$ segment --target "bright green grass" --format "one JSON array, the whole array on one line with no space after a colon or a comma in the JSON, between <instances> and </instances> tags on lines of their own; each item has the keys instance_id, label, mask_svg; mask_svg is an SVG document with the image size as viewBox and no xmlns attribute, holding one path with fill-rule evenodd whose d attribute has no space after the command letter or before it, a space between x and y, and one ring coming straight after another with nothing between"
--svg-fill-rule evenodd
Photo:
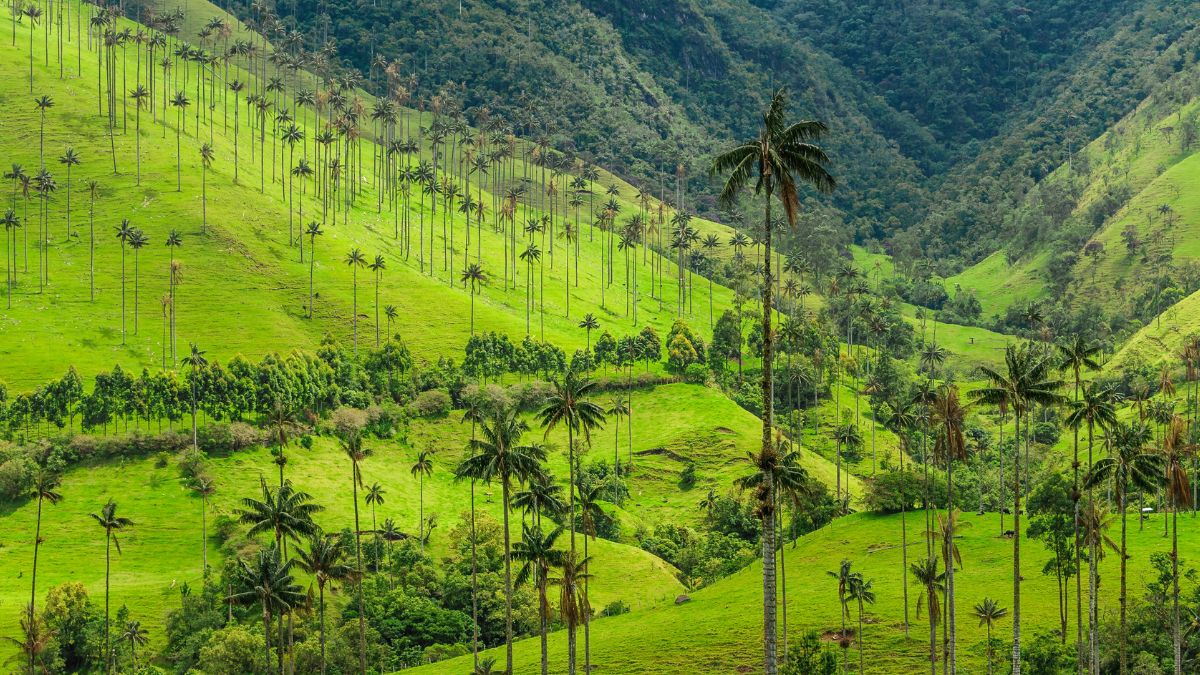
<instances>
[{"instance_id":1,"label":"bright green grass","mask_svg":"<svg viewBox=\"0 0 1200 675\"><path fill-rule=\"evenodd\" d=\"M312 347L328 332L347 344L352 343L353 273L342 261L349 248L358 247L370 258L380 252L388 262L379 289L380 304L395 304L401 316L395 329L421 358L458 353L470 333L470 294L455 282L462 265L465 223L457 212L451 220L456 255L442 258L442 207L438 210L432 276L420 272L416 241L419 220L424 212L427 247L432 218L428 199L422 209L413 201L413 251L407 260L393 238L393 216L375 213L374 191L362 195L347 224L340 215L316 242L316 317L307 320L308 265L287 242L288 213L279 182L272 184L268 157L266 194L259 194L259 161L250 162L252 139L245 110L241 115L239 186L232 185L233 138L222 130L223 97L216 101L213 169L208 172L208 232L200 234L201 171L192 105L183 138L183 188L175 191L175 110L168 110L168 125L155 124L149 111L142 112L143 186L135 187L134 117L130 108L127 131L116 136L119 175L113 176L103 121L95 114L95 55L85 51L82 76L59 81L56 69L35 64L35 93L51 95L58 104L49 112L46 129L47 163L61 186L50 203L49 287L39 293L37 279L36 216L29 231L28 273L23 272L26 255L19 241L19 276L12 309L0 309L0 376L18 391L31 388L74 364L85 376L118 363L125 367L157 367L162 363L160 298L165 292L169 252L162 243L171 228L181 229L185 244L176 252L184 271L177 304L178 346L195 342L217 359ZM649 324L663 334L676 317L673 265L664 261L663 303L651 297L650 265L636 264L640 297L637 325L627 313L624 258L617 254L613 283L601 291L600 241L585 224L582 229L578 286L574 285L575 262L571 260L570 310L568 318L565 241L545 241L545 338L570 350L584 345L585 333L575 325L587 311L596 314L603 328L620 335ZM476 328L525 335L525 273L522 262L515 290L502 283L505 265L501 236L485 221L482 264L491 279L475 300ZM37 116L25 82L13 77L0 84L0 100L11 112L8 137L27 141L8 144L6 159L37 172ZM133 255L127 260L127 345L120 345L120 248L112 233L123 217L145 230L152 242L139 256L138 331L134 332ZM96 300L88 301L88 246L86 181L94 177L104 186L96 205ZM370 272L361 269L358 278L359 341L364 345L374 344L375 291ZM81 154L84 163L72 171L72 238L65 237L66 174L55 160L69 144ZM708 282L696 279L690 322L699 329L707 321ZM25 44L19 34L16 48L0 47L0 69L19 74L25 66ZM732 292L715 285L713 305L717 314L732 303ZM320 216L310 186L306 191L304 221ZM543 335L536 310L529 326L535 337ZM627 186L621 198L633 200Z\"/></svg>"},{"instance_id":2,"label":"bright green grass","mask_svg":"<svg viewBox=\"0 0 1200 675\"><path fill-rule=\"evenodd\" d=\"M927 310L924 325L926 341L937 343L950 352L948 363L960 377L973 378L976 374L977 367L981 365L994 367L1003 363L1004 348L1015 340L1012 337L983 328L938 322L935 337L932 313ZM914 327L918 337L922 336L922 320L916 317L917 309L914 305L903 304L901 313Z\"/></svg>"},{"instance_id":3,"label":"bright green grass","mask_svg":"<svg viewBox=\"0 0 1200 675\"><path fill-rule=\"evenodd\" d=\"M1185 298L1170 308L1157 320L1151 322L1135 333L1105 365L1106 369L1118 369L1129 366L1144 364L1155 364L1165 360L1173 366L1182 363L1179 358L1183 345L1200 333L1200 291Z\"/></svg>"},{"instance_id":4,"label":"bright green grass","mask_svg":"<svg viewBox=\"0 0 1200 675\"><path fill-rule=\"evenodd\" d=\"M750 470L741 460L757 441L758 420L712 389L680 383L634 394L634 474L629 480L630 498L621 507L623 545L601 540L589 544L595 560L592 594L598 608L620 598L637 611L672 600L683 589L669 564L636 548L635 528L668 522L698 525L703 515L696 505L709 487L724 493L733 491L733 481ZM138 525L122 538L125 554L114 561L113 602L128 603L159 637L165 614L176 602L171 583L197 583L200 575L200 502L183 485L174 464L160 469L149 459L100 464L69 472L63 484L64 503L46 510L39 580L39 598L52 585L69 580L81 580L97 598L103 594L102 533L87 516L112 496ZM375 514L377 521L392 517L403 532L416 530L420 492L409 470L417 449L433 448L436 453L434 475L425 482L425 513L439 518L431 543L435 558L445 554L448 534L469 506L469 485L454 482L450 473L462 456L471 431L456 415L445 420L416 420L405 443L372 442L373 455L363 465L364 482L380 482L387 491L385 504ZM313 450L290 447L287 476L327 508L317 520L327 530L353 526L348 463L333 441L318 438ZM0 635L16 629L17 608L28 601L28 575L35 504L3 504L4 531L13 533L0 541ZM209 516L210 532L214 516L230 513L241 497L257 495L259 476L275 484L277 470L265 448L210 460L218 488ZM560 429L546 438L550 454L549 469L565 484L567 471L565 433ZM478 487L478 507L499 520L500 494L497 485ZM612 439L609 430L599 430L584 461L611 459ZM821 458L806 452L803 464L814 477L832 483L833 467ZM687 461L697 462L697 486L685 492L678 487L678 472ZM543 434L531 418L526 441L540 440ZM628 454L625 424L621 427L622 463ZM371 510L362 506L363 529L371 528ZM215 564L219 554L210 541L210 563ZM514 516L514 530L519 533L519 516Z\"/></svg>"},{"instance_id":5,"label":"bright green grass","mask_svg":"<svg viewBox=\"0 0 1200 675\"><path fill-rule=\"evenodd\" d=\"M1013 265L1008 264L1004 251L1000 249L980 262L945 280L945 285L951 293L957 287L975 293L983 309L983 316L990 317L1003 314L1011 304L1026 300L1035 300L1041 298L1045 292L1041 271L1048 259L1048 254L1038 253L1027 260L1023 260Z\"/></svg>"},{"instance_id":6,"label":"bright green grass","mask_svg":"<svg viewBox=\"0 0 1200 675\"><path fill-rule=\"evenodd\" d=\"M825 575L825 570L836 570L843 557L854 562L854 569L873 580L878 602L867 610L868 624L864 627L867 671L879 673L917 673L928 667L928 622L914 613L918 589L909 584L910 637L903 636L903 585L901 579L900 516L854 515L840 520L785 549L788 592L788 634L793 639L809 630L830 631L840 628L836 583ZM737 574L691 594L691 602L594 621L592 631L592 661L602 672L640 673L751 672L761 667L761 565L756 563ZM971 608L986 597L994 598L1011 613L996 629L998 663L1010 658L1012 587L1012 541L998 537L998 516L965 514L958 543L965 567L956 574L959 666L963 672L985 673L984 631L970 615ZM1022 539L1022 625L1024 641L1057 625L1057 598L1054 579L1040 573L1048 554L1039 543ZM1141 532L1133 516L1129 522L1129 586L1131 598L1141 596L1150 552L1169 550L1169 539L1162 538L1160 516L1155 515ZM1102 562L1102 612L1115 610L1119 558L1113 553ZM1179 518L1181 557L1189 561L1200 555L1199 524L1189 516ZM922 512L907 515L909 563L925 556ZM534 672L539 656L537 640L524 640L515 646L516 671ZM553 673L565 672L565 633L554 633L550 644ZM429 665L418 672L459 673L469 670L470 657ZM1074 591L1072 585L1070 626L1074 626ZM503 663L502 649L489 653ZM1119 522L1110 533L1119 540ZM857 667L856 650L849 657Z\"/></svg>"}]
</instances>

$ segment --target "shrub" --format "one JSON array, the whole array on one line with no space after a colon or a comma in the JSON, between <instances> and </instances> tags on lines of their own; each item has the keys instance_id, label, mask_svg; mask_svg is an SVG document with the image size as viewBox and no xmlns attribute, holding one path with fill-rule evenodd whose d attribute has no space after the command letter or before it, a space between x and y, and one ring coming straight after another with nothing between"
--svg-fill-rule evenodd
<instances>
[{"instance_id":1,"label":"shrub","mask_svg":"<svg viewBox=\"0 0 1200 675\"><path fill-rule=\"evenodd\" d=\"M709 370L703 363L692 363L685 368L684 373L684 378L686 382L694 384L703 384L707 381Z\"/></svg>"},{"instance_id":2,"label":"shrub","mask_svg":"<svg viewBox=\"0 0 1200 675\"><path fill-rule=\"evenodd\" d=\"M308 434L305 434L300 437L299 441L299 445L306 450L310 450L313 446L314 441L312 435Z\"/></svg>"},{"instance_id":3,"label":"shrub","mask_svg":"<svg viewBox=\"0 0 1200 675\"><path fill-rule=\"evenodd\" d=\"M924 486L920 477L916 474L911 472L888 471L879 473L866 481L866 493L864 497L864 504L869 511L887 514L899 512L903 509L912 510L923 494Z\"/></svg>"},{"instance_id":4,"label":"shrub","mask_svg":"<svg viewBox=\"0 0 1200 675\"><path fill-rule=\"evenodd\" d=\"M31 485L32 479L33 463L25 454L16 454L0 464L0 498L7 500L15 500L24 495Z\"/></svg>"},{"instance_id":5,"label":"shrub","mask_svg":"<svg viewBox=\"0 0 1200 675\"><path fill-rule=\"evenodd\" d=\"M169 465L171 458L171 454L164 451L159 451L155 457L155 468L161 469Z\"/></svg>"},{"instance_id":6,"label":"shrub","mask_svg":"<svg viewBox=\"0 0 1200 675\"><path fill-rule=\"evenodd\" d=\"M603 608L599 614L602 617L606 617L617 616L631 612L629 605L622 600L616 600L609 603Z\"/></svg>"},{"instance_id":7,"label":"shrub","mask_svg":"<svg viewBox=\"0 0 1200 675\"><path fill-rule=\"evenodd\" d=\"M507 392L508 396L521 411L530 411L539 409L545 405L553 393L553 388L551 384L541 379L533 382L516 384L508 388Z\"/></svg>"},{"instance_id":8,"label":"shrub","mask_svg":"<svg viewBox=\"0 0 1200 675\"><path fill-rule=\"evenodd\" d=\"M680 472L679 483L680 488L684 490L689 490L696 485L696 466L694 462L688 462Z\"/></svg>"},{"instance_id":9,"label":"shrub","mask_svg":"<svg viewBox=\"0 0 1200 675\"><path fill-rule=\"evenodd\" d=\"M379 439L392 439L403 435L407 428L408 419L405 410L389 400L381 405L374 405L367 409L368 423L365 430Z\"/></svg>"},{"instance_id":10,"label":"shrub","mask_svg":"<svg viewBox=\"0 0 1200 675\"><path fill-rule=\"evenodd\" d=\"M239 451L264 442L264 434L254 427L242 422L225 423L221 422L216 422L204 425L197 430L197 442L200 448L211 453L230 453ZM185 445L191 444L189 438Z\"/></svg>"},{"instance_id":11,"label":"shrub","mask_svg":"<svg viewBox=\"0 0 1200 675\"><path fill-rule=\"evenodd\" d=\"M331 424L335 432L343 438L357 434L365 428L368 422L367 414L362 410L345 406L341 406L333 411L330 417Z\"/></svg>"},{"instance_id":12,"label":"shrub","mask_svg":"<svg viewBox=\"0 0 1200 675\"><path fill-rule=\"evenodd\" d=\"M428 418L443 417L447 416L451 409L451 398L446 391L437 389L420 392L408 406L409 413L416 417Z\"/></svg>"}]
</instances>

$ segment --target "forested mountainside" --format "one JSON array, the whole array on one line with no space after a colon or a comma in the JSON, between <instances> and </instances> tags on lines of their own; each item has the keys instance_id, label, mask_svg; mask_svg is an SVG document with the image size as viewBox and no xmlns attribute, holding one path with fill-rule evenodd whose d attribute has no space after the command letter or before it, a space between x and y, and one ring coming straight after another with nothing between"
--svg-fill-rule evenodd
<instances>
[{"instance_id":1,"label":"forested mountainside","mask_svg":"<svg viewBox=\"0 0 1200 675\"><path fill-rule=\"evenodd\" d=\"M881 242L902 259L930 258L950 272L999 248L1011 236L1003 213L1070 154L1126 114L1153 89L1152 83L1196 59L1196 6L1177 0L1057 0L1025 6L999 2L812 2L808 0L692 0L524 2L324 0L312 3L280 3L275 33L299 29L306 48L319 54L322 67L355 66L378 92L389 82L411 105L426 104L438 93L470 110L483 106L506 119L520 135L546 138L552 146L575 150L694 211L715 217L715 189L706 172L714 147L751 134L766 92L775 86L790 86L802 114L824 120L832 129L825 144L836 159L840 186L826 204L812 200L822 219L848 223L847 231L860 243ZM254 26L266 5L230 0L230 9ZM686 188L676 197L676 177Z\"/></svg>"}]
</instances>

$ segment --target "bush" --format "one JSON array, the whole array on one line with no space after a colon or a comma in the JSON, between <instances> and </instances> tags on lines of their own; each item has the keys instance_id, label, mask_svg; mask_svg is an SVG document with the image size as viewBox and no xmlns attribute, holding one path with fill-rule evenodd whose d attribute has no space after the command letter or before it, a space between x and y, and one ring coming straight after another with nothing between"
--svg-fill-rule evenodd
<instances>
[{"instance_id":1,"label":"bush","mask_svg":"<svg viewBox=\"0 0 1200 675\"><path fill-rule=\"evenodd\" d=\"M688 462L680 472L679 485L682 490L689 490L696 485L696 466L694 462Z\"/></svg>"},{"instance_id":2,"label":"bush","mask_svg":"<svg viewBox=\"0 0 1200 675\"><path fill-rule=\"evenodd\" d=\"M161 451L155 455L155 468L161 469L166 467L169 465L171 458L171 453Z\"/></svg>"},{"instance_id":3,"label":"bush","mask_svg":"<svg viewBox=\"0 0 1200 675\"><path fill-rule=\"evenodd\" d=\"M912 510L922 497L925 488L921 479L917 474L910 472L888 471L879 473L866 481L866 493L864 497L864 503L868 511L886 514L899 512L903 509Z\"/></svg>"},{"instance_id":4,"label":"bush","mask_svg":"<svg viewBox=\"0 0 1200 675\"><path fill-rule=\"evenodd\" d=\"M330 417L331 424L336 434L344 438L357 434L365 428L368 422L367 414L363 410L342 406L333 411Z\"/></svg>"},{"instance_id":5,"label":"bush","mask_svg":"<svg viewBox=\"0 0 1200 675\"><path fill-rule=\"evenodd\" d=\"M245 423L240 422L228 423L218 422L204 425L197 430L197 442L200 448L210 453L230 453L239 451L264 442L265 436L261 431Z\"/></svg>"},{"instance_id":6,"label":"bush","mask_svg":"<svg viewBox=\"0 0 1200 675\"><path fill-rule=\"evenodd\" d=\"M694 384L703 384L707 381L709 370L703 363L692 363L685 368L684 374L684 378L686 382Z\"/></svg>"},{"instance_id":7,"label":"bush","mask_svg":"<svg viewBox=\"0 0 1200 675\"><path fill-rule=\"evenodd\" d=\"M541 380L531 382L516 384L508 388L507 392L508 396L521 411L531 411L539 409L547 403L553 393L553 386L548 382Z\"/></svg>"},{"instance_id":8,"label":"bush","mask_svg":"<svg viewBox=\"0 0 1200 675\"><path fill-rule=\"evenodd\" d=\"M34 465L30 458L21 453L13 456L0 464L0 498L11 501L19 498L24 495L31 485Z\"/></svg>"},{"instance_id":9,"label":"bush","mask_svg":"<svg viewBox=\"0 0 1200 675\"><path fill-rule=\"evenodd\" d=\"M617 616L631 612L629 605L622 600L616 600L609 603L603 608L599 614L600 617L606 617Z\"/></svg>"},{"instance_id":10,"label":"bush","mask_svg":"<svg viewBox=\"0 0 1200 675\"><path fill-rule=\"evenodd\" d=\"M377 438L386 439L402 438L407 430L408 420L407 414L403 408L389 401L379 405L374 405L367 409L368 423L366 427L366 431Z\"/></svg>"},{"instance_id":11,"label":"bush","mask_svg":"<svg viewBox=\"0 0 1200 675\"><path fill-rule=\"evenodd\" d=\"M416 397L407 407L410 414L416 417L429 418L438 418L447 416L451 409L451 398L445 390L434 389L421 392Z\"/></svg>"}]
</instances>

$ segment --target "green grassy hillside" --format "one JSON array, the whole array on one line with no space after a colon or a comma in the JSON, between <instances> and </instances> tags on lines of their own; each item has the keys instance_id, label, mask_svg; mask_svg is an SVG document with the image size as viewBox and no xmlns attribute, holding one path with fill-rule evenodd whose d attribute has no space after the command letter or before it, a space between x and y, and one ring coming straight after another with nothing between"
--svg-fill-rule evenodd
<instances>
[{"instance_id":1,"label":"green grassy hillside","mask_svg":"<svg viewBox=\"0 0 1200 675\"><path fill-rule=\"evenodd\" d=\"M784 550L788 590L788 633L792 640L810 629L823 633L840 629L836 581L824 575L846 558L874 584L878 602L867 609L864 629L866 658L871 673L919 673L928 663L928 622L914 613L918 590L909 578L910 632L904 636L903 584L901 578L901 516L854 515L804 537ZM761 633L762 569L758 563L733 576L691 594L691 602L596 621L593 627L592 659L603 671L631 673L753 672L762 656L752 636ZM985 631L970 615L971 607L989 596L1005 607L1012 605L1011 540L999 537L997 515L965 516L958 543L964 565L956 577L960 669L973 673L985 672ZM1057 624L1057 596L1054 578L1040 573L1048 554L1035 542L1022 542L1022 606L1025 641ZM1162 537L1160 521L1156 515L1141 532L1130 518L1130 595L1139 596L1149 567L1150 552L1169 550L1169 540ZM1187 517L1179 519L1181 557L1192 561L1200 554L1196 538L1197 522ZM909 563L925 555L925 543L918 537L923 513L907 515ZM538 641L528 639L516 645L516 667L523 671L537 667ZM430 665L417 672L460 673L469 668L470 657ZM1011 644L1011 618L996 626L997 654L1000 664L1011 654L1000 645ZM1117 578L1118 556L1107 555L1100 569L1106 590ZM557 632L551 643L552 663L562 671L565 635ZM1102 597L1102 612L1115 610L1116 596L1106 591ZM849 658L857 666L856 651Z\"/></svg>"},{"instance_id":2,"label":"green grassy hillside","mask_svg":"<svg viewBox=\"0 0 1200 675\"><path fill-rule=\"evenodd\" d=\"M599 608L619 598L636 611L671 601L684 590L671 566L636 547L633 529L638 523L650 528L659 523L699 523L703 515L696 505L708 488L730 494L734 479L749 471L742 459L757 441L757 420L714 390L690 385L671 385L637 394L633 431L635 472L629 481L630 498L622 504L622 544L598 540L590 548L594 557L593 601ZM197 584L201 574L200 500L186 486L173 462L160 467L154 458L89 465L68 473L62 485L63 503L46 510L39 573L39 592L68 580L80 580L95 594L103 590L103 567L93 563L103 553L103 533L88 516L112 496L136 525L122 538L124 553L114 561L113 602L137 607L154 634L160 636L166 611L177 604L173 589L185 582ZM371 441L374 454L363 466L364 481L381 483L388 493L377 519L394 518L402 531L415 531L420 494L408 468L419 449L435 449L435 470L425 487L425 514L437 514L440 525L430 542L436 557L446 553L447 535L469 504L469 486L453 481L452 472L471 433L456 414L447 420L415 421L404 443ZM330 531L353 526L353 506L344 485L350 480L347 460L334 440L317 438L313 449L290 448L287 476L325 507L317 522ZM23 502L0 505L5 534L0 540L0 635L15 632L18 608L26 603L35 504ZM277 470L267 449L260 449L211 458L210 469L218 487L208 512L209 534L216 516L231 514L242 498L257 495L260 475L274 482ZM552 472L566 481L565 434L561 430L549 436ZM596 435L584 462L611 457L613 437L603 430ZM479 488L480 509L500 519L499 493L493 485ZM832 465L816 456L806 455L804 465L815 476L832 483ZM681 490L677 474L689 460L698 466L696 487ZM219 557L215 536L208 543L210 563ZM621 425L622 462L628 450L627 429Z\"/></svg>"},{"instance_id":3,"label":"green grassy hillside","mask_svg":"<svg viewBox=\"0 0 1200 675\"><path fill-rule=\"evenodd\" d=\"M420 358L457 353L470 335L471 295L457 280L462 268L466 219L456 211L444 222L444 204L434 217L429 200L413 196L411 246L406 255L394 237L398 216L377 211L375 191L368 187L347 218L327 218L315 244L315 318L308 319L308 240L301 263L298 248L288 245L289 215L281 165L282 144L268 137L264 145L275 156L247 161L259 151L243 108L239 132L238 184L233 184L234 118L221 86L213 102L214 123L197 134L195 103L187 109L186 130L176 139L177 110L142 110L141 121L142 185L136 185L136 110L117 108L115 175L103 118L96 114L94 54L85 51L81 70L59 79L57 70L35 58L33 95L27 81L9 77L0 85L0 99L13 112L7 121L7 133L33 141L8 148L4 162L21 164L31 176L40 166L37 140L41 124L33 96L49 95L56 104L45 114L45 164L59 184L48 203L48 286L39 289L38 200L12 200L25 227L18 231L16 284L11 308L0 308L0 377L18 390L31 388L61 370L62 353L85 375L118 363L129 369L162 364L161 298L166 292L170 256L164 244L168 231L180 230L184 244L172 253L184 265L176 302L178 345L195 342L219 359L313 346L327 333L351 341L353 270L342 262L350 248L359 247L369 260L378 252L388 263L377 290L380 305L394 305L400 313L395 328ZM638 274L639 304L636 325L627 310L624 254L616 252L613 280L601 289L602 233L581 222L578 271L563 239L543 241L544 287L538 286L536 305L544 292L544 334L536 310L529 326L536 336L568 348L584 345L585 335L576 325L586 312L595 313L602 327L619 335L652 325L662 334L675 318L674 265L663 262L662 294L651 291L651 260L640 248L631 268ZM483 228L472 222L472 248L482 243L482 266L489 277L475 301L476 324L518 337L525 334L525 263L519 263L515 286L504 283L504 237L492 228L495 213L487 212ZM135 294L133 254L126 255L128 340L121 342L121 249L114 229L125 218L148 235L150 242L137 256L138 282ZM357 307L361 342L374 345L375 287L369 270L359 270ZM635 191L606 175L594 185L598 205L609 198L602 192L612 183L618 190L623 215L638 210ZM89 298L90 215L88 180L101 184L94 207L95 300ZM28 69L26 41L0 50L0 65L7 73ZM698 327L707 320L709 284L694 283L694 316L686 317ZM312 111L294 113L305 132L295 158L312 151ZM58 159L70 145L83 162L72 169L70 190ZM321 214L311 181L305 191L304 223ZM201 142L211 142L215 156L211 170L203 172L199 152ZM718 313L732 302L732 292L717 286L712 301ZM538 217L540 200L534 195L517 217ZM176 190L176 140L182 151L182 188ZM207 182L207 228L202 228L202 183ZM294 214L300 207L298 182L292 186ZM422 229L427 247L423 260L416 241ZM444 237L454 240L452 255L443 255ZM70 192L71 233L68 238L67 193ZM477 181L470 181L473 198L478 198ZM429 113L411 123L429 124ZM587 202L578 209L586 222Z\"/></svg>"}]
</instances>

